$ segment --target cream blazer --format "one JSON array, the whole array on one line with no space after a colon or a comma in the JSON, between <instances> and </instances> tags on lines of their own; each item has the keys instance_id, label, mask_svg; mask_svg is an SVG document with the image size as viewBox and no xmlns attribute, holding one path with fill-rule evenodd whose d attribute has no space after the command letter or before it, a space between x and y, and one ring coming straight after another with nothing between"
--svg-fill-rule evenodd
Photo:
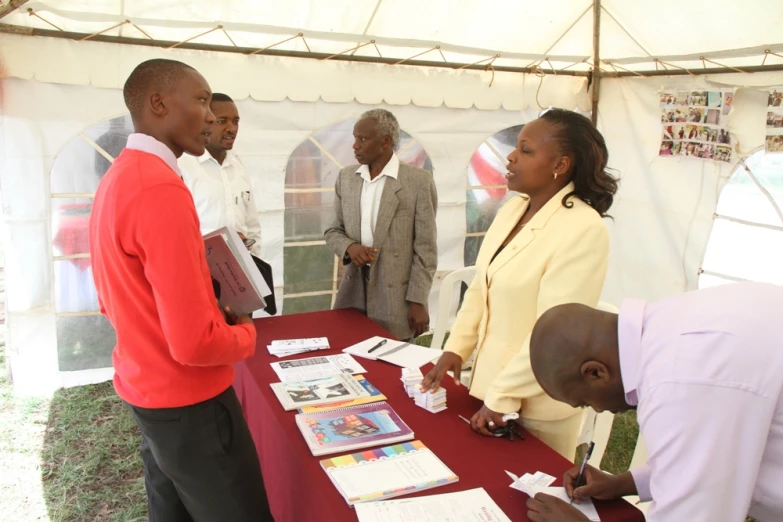
<instances>
[{"instance_id":1,"label":"cream blazer","mask_svg":"<svg viewBox=\"0 0 783 522\"><path fill-rule=\"evenodd\" d=\"M527 209L530 199L524 195L513 197L502 206L484 238L476 263L476 275L465 295L445 349L461 356L464 362L477 349L470 384L470 394L484 401L486 406L496 412L509 413L521 410L523 418L548 421L562 420L577 413L576 409L547 397L535 379L530 365L529 352L530 335L538 317L551 307L566 303L581 303L591 306L597 306L606 275L609 253L609 235L600 215L588 205L576 197L571 197L572 209L562 206L562 197L573 190L573 184L569 184L542 207L530 221L491 263L492 258Z\"/></svg>"}]
</instances>

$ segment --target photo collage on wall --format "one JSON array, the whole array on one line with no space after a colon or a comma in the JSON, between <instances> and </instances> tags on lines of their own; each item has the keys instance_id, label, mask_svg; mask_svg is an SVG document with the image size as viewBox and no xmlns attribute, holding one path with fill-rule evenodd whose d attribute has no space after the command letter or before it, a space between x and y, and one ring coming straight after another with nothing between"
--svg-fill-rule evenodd
<instances>
[{"instance_id":1,"label":"photo collage on wall","mask_svg":"<svg viewBox=\"0 0 783 522\"><path fill-rule=\"evenodd\" d=\"M726 124L733 105L734 90L695 90L691 91L677 90L665 90L660 93L662 138L658 156L689 156L709 160L727 162L731 161L731 139Z\"/></svg>"},{"instance_id":2,"label":"photo collage on wall","mask_svg":"<svg viewBox=\"0 0 783 522\"><path fill-rule=\"evenodd\" d=\"M769 92L767 109L766 126L765 153L783 153L783 87L779 87Z\"/></svg>"}]
</instances>

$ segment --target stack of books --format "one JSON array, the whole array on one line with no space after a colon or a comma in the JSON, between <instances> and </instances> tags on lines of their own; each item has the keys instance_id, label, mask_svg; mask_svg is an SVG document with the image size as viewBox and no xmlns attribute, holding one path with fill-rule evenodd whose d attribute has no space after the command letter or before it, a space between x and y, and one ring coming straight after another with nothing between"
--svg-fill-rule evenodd
<instances>
[{"instance_id":1,"label":"stack of books","mask_svg":"<svg viewBox=\"0 0 783 522\"><path fill-rule=\"evenodd\" d=\"M415 404L433 413L437 413L447 409L446 402L446 390L442 387L440 387L433 392L428 391L426 392L422 392L418 389L414 391L414 398Z\"/></svg>"},{"instance_id":2,"label":"stack of books","mask_svg":"<svg viewBox=\"0 0 783 522\"><path fill-rule=\"evenodd\" d=\"M278 357L284 357L312 351L330 349L328 339L324 337L319 338L296 339L286 340L276 340L267 346L269 353Z\"/></svg>"},{"instance_id":3,"label":"stack of books","mask_svg":"<svg viewBox=\"0 0 783 522\"><path fill-rule=\"evenodd\" d=\"M402 368L402 373L401 380L408 396L412 399L414 396L414 392L418 390L422 380L423 376L419 368Z\"/></svg>"}]
</instances>

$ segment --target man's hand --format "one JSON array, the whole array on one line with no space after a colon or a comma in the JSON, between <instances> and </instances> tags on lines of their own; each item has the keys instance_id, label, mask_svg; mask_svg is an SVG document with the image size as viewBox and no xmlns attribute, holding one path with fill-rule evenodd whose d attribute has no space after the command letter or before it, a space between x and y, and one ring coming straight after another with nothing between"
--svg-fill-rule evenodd
<instances>
[{"instance_id":1,"label":"man's hand","mask_svg":"<svg viewBox=\"0 0 783 522\"><path fill-rule=\"evenodd\" d=\"M379 250L377 249L366 247L358 243L353 243L348 248L346 253L348 254L353 264L359 267L375 262L375 257Z\"/></svg>"},{"instance_id":2,"label":"man's hand","mask_svg":"<svg viewBox=\"0 0 783 522\"><path fill-rule=\"evenodd\" d=\"M528 519L534 522L575 522L590 521L587 517L577 509L560 499L556 497L542 493L538 493L533 497L528 499L526 504L528 509L527 515Z\"/></svg>"},{"instance_id":3,"label":"man's hand","mask_svg":"<svg viewBox=\"0 0 783 522\"><path fill-rule=\"evenodd\" d=\"M434 391L438 389L442 380L448 371L453 371L455 383L460 386L460 374L463 361L461 357L453 352L443 352L435 366L426 374L420 385L420 390L424 392L430 390Z\"/></svg>"},{"instance_id":4,"label":"man's hand","mask_svg":"<svg viewBox=\"0 0 783 522\"><path fill-rule=\"evenodd\" d=\"M225 307L221 309L227 324L231 325L254 324L250 315L238 315L233 312L230 307Z\"/></svg>"},{"instance_id":5,"label":"man's hand","mask_svg":"<svg viewBox=\"0 0 783 522\"><path fill-rule=\"evenodd\" d=\"M569 497L573 498L575 503L581 503L582 499L593 498L605 500L619 498L623 496L636 494L632 476L628 473L617 476L606 473L588 465L585 470L580 487L574 489L574 484L579 472L579 467L575 467L564 473L564 480L565 490ZM627 483L630 478L630 484Z\"/></svg>"},{"instance_id":6,"label":"man's hand","mask_svg":"<svg viewBox=\"0 0 783 522\"><path fill-rule=\"evenodd\" d=\"M504 414L492 411L485 404L480 409L471 419L471 428L475 431L485 436L493 436L493 433L488 429L495 429L500 427L504 427L507 423L502 420Z\"/></svg>"},{"instance_id":7,"label":"man's hand","mask_svg":"<svg viewBox=\"0 0 783 522\"><path fill-rule=\"evenodd\" d=\"M245 245L248 251L250 251L255 242L256 241L254 241L248 245L247 242L247 237L243 234L241 232L237 232L238 235Z\"/></svg>"},{"instance_id":8,"label":"man's hand","mask_svg":"<svg viewBox=\"0 0 783 522\"><path fill-rule=\"evenodd\" d=\"M410 302L408 308L408 321L409 327L413 332L415 338L421 335L429 329L429 315L423 304Z\"/></svg>"}]
</instances>

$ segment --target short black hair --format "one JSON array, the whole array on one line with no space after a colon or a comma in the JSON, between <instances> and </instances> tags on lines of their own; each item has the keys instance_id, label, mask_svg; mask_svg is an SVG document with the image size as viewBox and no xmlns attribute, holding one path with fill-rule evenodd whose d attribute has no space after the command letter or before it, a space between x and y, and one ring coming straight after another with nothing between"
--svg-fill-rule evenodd
<instances>
[{"instance_id":1,"label":"short black hair","mask_svg":"<svg viewBox=\"0 0 783 522\"><path fill-rule=\"evenodd\" d=\"M211 103L218 102L230 102L234 103L234 101L231 97L226 94L222 93L212 93Z\"/></svg>"},{"instance_id":2,"label":"short black hair","mask_svg":"<svg viewBox=\"0 0 783 522\"><path fill-rule=\"evenodd\" d=\"M125 83L123 93L125 103L133 119L140 115L144 105L144 99L151 90L160 90L181 78L187 71L196 69L186 64L175 60L163 59L152 59L141 63L132 71Z\"/></svg>"}]
</instances>

